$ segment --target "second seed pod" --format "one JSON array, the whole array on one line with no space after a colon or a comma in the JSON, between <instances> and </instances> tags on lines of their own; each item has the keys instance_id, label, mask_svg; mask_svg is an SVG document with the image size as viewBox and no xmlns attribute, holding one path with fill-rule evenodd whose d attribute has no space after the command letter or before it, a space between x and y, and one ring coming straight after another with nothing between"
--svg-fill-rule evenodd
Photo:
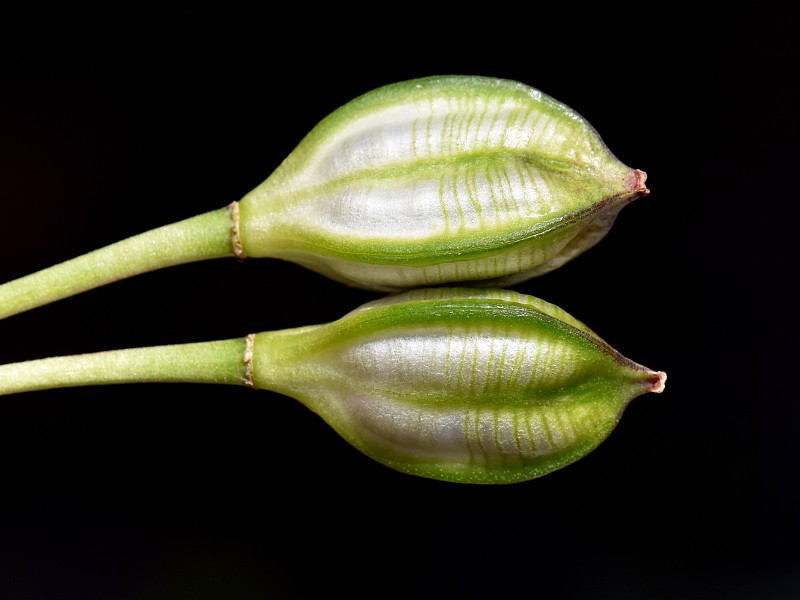
<instances>
[{"instance_id":1,"label":"second seed pod","mask_svg":"<svg viewBox=\"0 0 800 600\"><path fill-rule=\"evenodd\" d=\"M582 323L562 309L540 299L510 291L461 288L418 289L371 302L332 323L256 334L250 356L252 384L296 398L324 419L349 442L374 459L400 471L443 480L473 483L513 483L544 475L573 462L590 452L612 432L630 400L647 392L662 392L666 377L622 356Z\"/></svg>"}]
</instances>

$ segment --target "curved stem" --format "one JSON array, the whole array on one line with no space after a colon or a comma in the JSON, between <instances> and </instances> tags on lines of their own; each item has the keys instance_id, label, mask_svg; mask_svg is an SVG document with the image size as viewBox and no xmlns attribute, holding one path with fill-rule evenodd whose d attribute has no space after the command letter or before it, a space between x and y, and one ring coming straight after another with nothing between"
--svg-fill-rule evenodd
<instances>
[{"instance_id":1,"label":"curved stem","mask_svg":"<svg viewBox=\"0 0 800 600\"><path fill-rule=\"evenodd\" d=\"M249 362L251 358L249 338L240 338L231 340L126 349L68 356L62 356L0 365L0 396L29 391L66 387L127 383L162 382L206 383L241 385L252 385Z\"/></svg>"},{"instance_id":2,"label":"curved stem","mask_svg":"<svg viewBox=\"0 0 800 600\"><path fill-rule=\"evenodd\" d=\"M124 278L170 266L209 259L233 256L237 225L234 211L226 207L155 229L121 241L43 270L0 285L0 319L32 309Z\"/></svg>"}]
</instances>

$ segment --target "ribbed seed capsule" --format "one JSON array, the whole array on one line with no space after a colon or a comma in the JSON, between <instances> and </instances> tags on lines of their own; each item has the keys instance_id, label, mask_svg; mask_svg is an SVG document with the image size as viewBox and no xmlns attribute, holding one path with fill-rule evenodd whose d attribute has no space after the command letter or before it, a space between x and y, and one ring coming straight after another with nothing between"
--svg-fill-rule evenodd
<instances>
[{"instance_id":1,"label":"ribbed seed capsule","mask_svg":"<svg viewBox=\"0 0 800 600\"><path fill-rule=\"evenodd\" d=\"M373 458L400 471L443 480L476 483L514 483L543 475L584 457L611 433L629 401L646 392L662 392L666 376L625 359L583 324L559 308L542 300L508 290L420 289L369 303L330 324L259 334L254 339L252 374L255 386L275 390L298 399L324 419L350 443Z\"/></svg>"},{"instance_id":2,"label":"ribbed seed capsule","mask_svg":"<svg viewBox=\"0 0 800 600\"><path fill-rule=\"evenodd\" d=\"M384 291L454 282L482 282L488 285L506 285L553 270L598 242L608 232L618 212L630 201L647 193L644 172L629 168L615 158L592 127L574 111L537 90L517 82L492 78L451 76L426 78L385 86L361 96L329 115L309 134L268 179L240 201L240 242L245 255L290 260L351 285Z\"/></svg>"}]
</instances>

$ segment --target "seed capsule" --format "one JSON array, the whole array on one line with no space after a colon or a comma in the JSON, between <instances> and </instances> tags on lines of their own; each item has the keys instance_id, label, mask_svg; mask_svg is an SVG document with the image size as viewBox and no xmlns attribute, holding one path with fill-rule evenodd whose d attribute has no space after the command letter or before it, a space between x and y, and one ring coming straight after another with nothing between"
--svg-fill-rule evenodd
<instances>
[{"instance_id":1,"label":"seed capsule","mask_svg":"<svg viewBox=\"0 0 800 600\"><path fill-rule=\"evenodd\" d=\"M252 384L294 397L313 410L349 442L373 458L399 471L443 480L474 483L511 483L538 477L573 462L590 452L610 434L628 403L642 393L663 391L666 374L648 369L621 356L582 323L554 305L510 290L420 289L369 303L333 323L257 334L252 351Z\"/></svg>"},{"instance_id":2,"label":"seed capsule","mask_svg":"<svg viewBox=\"0 0 800 600\"><path fill-rule=\"evenodd\" d=\"M118 280L165 267L221 257L270 257L293 261L352 286L388 291L453 283L501 287L553 270L597 243L607 233L621 208L633 199L648 193L643 172L627 167L614 157L591 126L574 111L533 88L509 80L455 76L418 79L382 87L353 100L323 119L269 177L245 197L224 207L128 238L0 286L0 319Z\"/></svg>"},{"instance_id":3,"label":"seed capsule","mask_svg":"<svg viewBox=\"0 0 800 600\"><path fill-rule=\"evenodd\" d=\"M616 159L590 125L574 111L537 90L517 82L492 78L451 76L418 79L382 87L353 100L321 121L268 179L241 200L239 234L242 254L291 260L349 285L380 290L393 290L455 282L481 282L486 285L507 285L553 270L597 243L610 229L619 211L630 201L647 193L644 172L629 168Z\"/></svg>"}]
</instances>

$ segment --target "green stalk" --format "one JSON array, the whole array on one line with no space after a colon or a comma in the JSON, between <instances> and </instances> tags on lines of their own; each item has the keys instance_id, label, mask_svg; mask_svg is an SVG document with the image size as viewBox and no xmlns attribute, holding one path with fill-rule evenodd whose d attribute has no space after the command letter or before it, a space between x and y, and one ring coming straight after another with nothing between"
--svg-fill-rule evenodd
<instances>
[{"instance_id":1,"label":"green stalk","mask_svg":"<svg viewBox=\"0 0 800 600\"><path fill-rule=\"evenodd\" d=\"M236 211L225 207L140 234L24 277L0 285L0 319L4 318L125 278L170 266L235 255L236 235Z\"/></svg>"},{"instance_id":2,"label":"green stalk","mask_svg":"<svg viewBox=\"0 0 800 600\"><path fill-rule=\"evenodd\" d=\"M0 396L30 391L77 386L153 382L208 383L240 385L248 385L250 380L246 360L247 356L248 338L240 338L232 340L136 348L47 358L23 362L0 365Z\"/></svg>"}]
</instances>

